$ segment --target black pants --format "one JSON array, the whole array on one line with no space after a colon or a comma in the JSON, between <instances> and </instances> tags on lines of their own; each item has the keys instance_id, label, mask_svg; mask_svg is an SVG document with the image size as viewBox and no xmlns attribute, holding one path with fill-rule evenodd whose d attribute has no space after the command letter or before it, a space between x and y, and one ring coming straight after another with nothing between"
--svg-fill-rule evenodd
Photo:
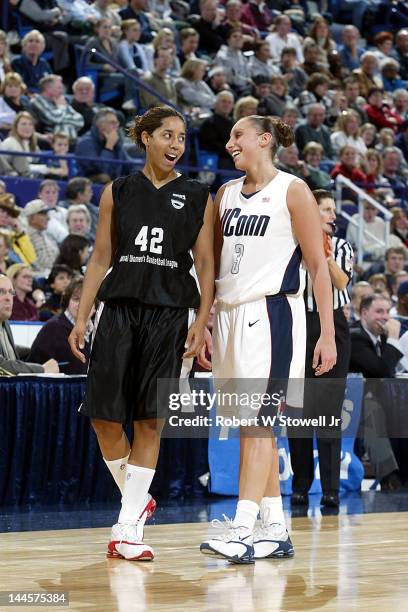
<instances>
[{"instance_id":1,"label":"black pants","mask_svg":"<svg viewBox=\"0 0 408 612\"><path fill-rule=\"evenodd\" d=\"M305 390L303 416L314 418L325 414L327 426L332 417L340 418L343 403L351 349L348 325L342 309L334 310L335 338L337 350L337 362L335 367L329 372L317 378L312 367L313 355L316 343L320 335L320 320L317 312L307 312L306 320L307 324L307 338L305 372ZM340 481L341 438L341 426L336 427L320 427L315 429L318 449L320 474L323 493L338 492ZM292 428L289 432L289 444L293 473L292 488L294 492L307 493L311 486L314 478L313 437L313 428L304 428L296 430Z\"/></svg>"}]
</instances>

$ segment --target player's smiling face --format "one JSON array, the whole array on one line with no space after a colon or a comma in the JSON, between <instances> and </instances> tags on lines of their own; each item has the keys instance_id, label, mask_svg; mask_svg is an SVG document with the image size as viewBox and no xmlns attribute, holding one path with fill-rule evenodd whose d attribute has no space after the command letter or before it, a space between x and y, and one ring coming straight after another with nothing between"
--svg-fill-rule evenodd
<instances>
[{"instance_id":1,"label":"player's smiling face","mask_svg":"<svg viewBox=\"0 0 408 612\"><path fill-rule=\"evenodd\" d=\"M146 152L149 163L163 170L171 171L177 163L184 153L186 133L185 126L182 120L177 117L169 117L163 120L163 124L150 135L146 131L141 135L146 148Z\"/></svg>"},{"instance_id":2,"label":"player's smiling face","mask_svg":"<svg viewBox=\"0 0 408 612\"><path fill-rule=\"evenodd\" d=\"M270 148L270 141L271 135L266 133L260 134L255 123L248 118L243 118L236 123L231 131L230 138L226 145L226 149L234 161L236 169L244 171L248 170L257 160L259 156L264 154L262 150L266 147Z\"/></svg>"}]
</instances>

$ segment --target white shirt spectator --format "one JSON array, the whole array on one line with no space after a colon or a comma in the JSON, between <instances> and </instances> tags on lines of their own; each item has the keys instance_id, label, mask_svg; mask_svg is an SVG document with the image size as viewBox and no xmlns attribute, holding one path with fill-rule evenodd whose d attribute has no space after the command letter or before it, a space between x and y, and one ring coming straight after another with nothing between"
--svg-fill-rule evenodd
<instances>
[{"instance_id":1,"label":"white shirt spectator","mask_svg":"<svg viewBox=\"0 0 408 612\"><path fill-rule=\"evenodd\" d=\"M384 258L386 249L384 245L383 247L365 232L368 232L383 242L385 237L385 224L383 219L379 217L375 217L373 222L368 223L362 220L363 228L363 252L372 256L373 260L378 260ZM359 227L350 222L347 228L346 239L354 246L358 247L358 241ZM388 248L404 246L402 242L397 236L390 233L388 243ZM351 219L360 223L360 214L354 214Z\"/></svg>"},{"instance_id":2,"label":"white shirt spectator","mask_svg":"<svg viewBox=\"0 0 408 612\"><path fill-rule=\"evenodd\" d=\"M273 32L267 36L265 40L269 43L272 59L276 61L280 61L282 50L286 47L291 47L296 50L297 60L301 65L304 61L303 51L298 35L294 33L288 33L286 39L282 39L277 32Z\"/></svg>"},{"instance_id":3,"label":"white shirt spectator","mask_svg":"<svg viewBox=\"0 0 408 612\"><path fill-rule=\"evenodd\" d=\"M137 43L130 43L126 40L122 40L118 45L117 49L118 55L118 63L124 68L128 70L139 70L142 74L146 72L150 69L148 56L144 47L144 46ZM141 64L140 68L137 67L135 61L135 54L137 54L140 59Z\"/></svg>"},{"instance_id":4,"label":"white shirt spectator","mask_svg":"<svg viewBox=\"0 0 408 612\"><path fill-rule=\"evenodd\" d=\"M99 15L97 11L92 8L86 0L57 0L58 6L64 11L65 15L64 22L74 21L85 22L90 18L95 20L99 19Z\"/></svg>"},{"instance_id":5,"label":"white shirt spectator","mask_svg":"<svg viewBox=\"0 0 408 612\"><path fill-rule=\"evenodd\" d=\"M360 137L355 138L351 136L346 135L344 131L338 131L331 134L331 140L332 146L337 155L338 155L341 148L346 145L349 145L355 148L360 154L364 155L367 151L367 147L362 138Z\"/></svg>"},{"instance_id":6,"label":"white shirt spectator","mask_svg":"<svg viewBox=\"0 0 408 612\"><path fill-rule=\"evenodd\" d=\"M239 90L241 90L250 85L251 78L248 61L242 52L238 50L231 49L227 45L223 45L219 50L215 58L215 65L219 65L223 68L227 78L228 83Z\"/></svg>"},{"instance_id":7,"label":"white shirt spectator","mask_svg":"<svg viewBox=\"0 0 408 612\"><path fill-rule=\"evenodd\" d=\"M50 237L59 244L63 241L68 234L68 229L66 220L67 216L67 210L62 207L58 206L54 209L49 211L49 221L46 232L49 237Z\"/></svg>"},{"instance_id":8,"label":"white shirt spectator","mask_svg":"<svg viewBox=\"0 0 408 612\"><path fill-rule=\"evenodd\" d=\"M147 9L149 13L153 14L154 17L161 19L169 19L172 12L172 9L169 0L148 0L147 5Z\"/></svg>"},{"instance_id":9,"label":"white shirt spectator","mask_svg":"<svg viewBox=\"0 0 408 612\"><path fill-rule=\"evenodd\" d=\"M179 78L176 82L176 89L179 103L185 107L199 107L203 112L207 112L213 109L216 100L215 95L209 87L204 81L200 80L193 81L185 78Z\"/></svg>"},{"instance_id":10,"label":"white shirt spectator","mask_svg":"<svg viewBox=\"0 0 408 612\"><path fill-rule=\"evenodd\" d=\"M0 125L11 125L17 113L8 105L3 96L0 96ZM1 76L0 81L1 83Z\"/></svg>"},{"instance_id":11,"label":"white shirt spectator","mask_svg":"<svg viewBox=\"0 0 408 612\"><path fill-rule=\"evenodd\" d=\"M397 367L397 371L400 372L408 373L408 330L399 338L400 345L400 349L403 354L403 356L400 360Z\"/></svg>"},{"instance_id":12,"label":"white shirt spectator","mask_svg":"<svg viewBox=\"0 0 408 612\"><path fill-rule=\"evenodd\" d=\"M278 66L272 64L272 61L264 62L260 60L254 55L250 57L248 64L249 73L251 78L255 77L259 75L270 79L274 76L280 75L281 73Z\"/></svg>"},{"instance_id":13,"label":"white shirt spectator","mask_svg":"<svg viewBox=\"0 0 408 612\"><path fill-rule=\"evenodd\" d=\"M3 59L0 59L0 82L2 82L4 81L5 73L4 67L4 63Z\"/></svg>"},{"instance_id":14,"label":"white shirt spectator","mask_svg":"<svg viewBox=\"0 0 408 612\"><path fill-rule=\"evenodd\" d=\"M19 156L3 153L0 159L0 172L9 176L22 176L27 177L46 175L47 169L46 164L34 163L32 157ZM8 136L0 145L0 150L30 153L30 150L28 141L23 141L21 142L13 136ZM35 156L35 151L31 153Z\"/></svg>"}]
</instances>

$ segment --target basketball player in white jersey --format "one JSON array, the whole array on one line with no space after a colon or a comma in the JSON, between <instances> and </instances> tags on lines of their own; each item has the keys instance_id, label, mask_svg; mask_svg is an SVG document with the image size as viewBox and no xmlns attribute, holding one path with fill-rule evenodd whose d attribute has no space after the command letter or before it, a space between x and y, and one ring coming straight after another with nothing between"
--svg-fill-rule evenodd
<instances>
[{"instance_id":1,"label":"basketball player in white jersey","mask_svg":"<svg viewBox=\"0 0 408 612\"><path fill-rule=\"evenodd\" d=\"M305 281L304 260L312 279L320 315L321 333L314 352L313 365L317 376L329 371L336 363L331 284L324 251L320 218L315 199L306 184L301 180L276 168L273 162L278 146L290 146L293 142L293 131L278 118L252 116L239 120L233 128L226 147L235 162L235 167L245 173L245 177L228 182L217 193L215 213L216 318L213 333L212 363L214 379L266 379L266 392L276 379L303 378L306 343L305 309L303 295ZM286 529L280 492L278 454L273 435L269 428L257 427L241 427L241 443L239 499L234 520L226 519L224 535L205 541L200 548L202 553L215 555L235 563L253 563L255 558L293 556L293 547ZM260 510L261 528L254 533L254 527Z\"/></svg>"}]
</instances>

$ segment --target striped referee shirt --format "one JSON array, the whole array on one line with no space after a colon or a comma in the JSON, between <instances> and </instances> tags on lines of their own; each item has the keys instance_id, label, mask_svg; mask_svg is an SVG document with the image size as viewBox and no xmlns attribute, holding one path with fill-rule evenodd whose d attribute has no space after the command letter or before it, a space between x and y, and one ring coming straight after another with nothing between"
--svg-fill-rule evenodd
<instances>
[{"instance_id":1,"label":"striped referee shirt","mask_svg":"<svg viewBox=\"0 0 408 612\"><path fill-rule=\"evenodd\" d=\"M332 238L333 250L333 259L341 269L348 277L350 281L352 280L354 257L353 250L349 242L341 238L334 237ZM317 312L318 310L316 301L314 296L311 278L308 272L306 280L305 297L307 311L312 312ZM332 284L333 298L333 309L336 310L342 307L346 304L350 302L350 298L347 287L343 290L338 290Z\"/></svg>"}]
</instances>

